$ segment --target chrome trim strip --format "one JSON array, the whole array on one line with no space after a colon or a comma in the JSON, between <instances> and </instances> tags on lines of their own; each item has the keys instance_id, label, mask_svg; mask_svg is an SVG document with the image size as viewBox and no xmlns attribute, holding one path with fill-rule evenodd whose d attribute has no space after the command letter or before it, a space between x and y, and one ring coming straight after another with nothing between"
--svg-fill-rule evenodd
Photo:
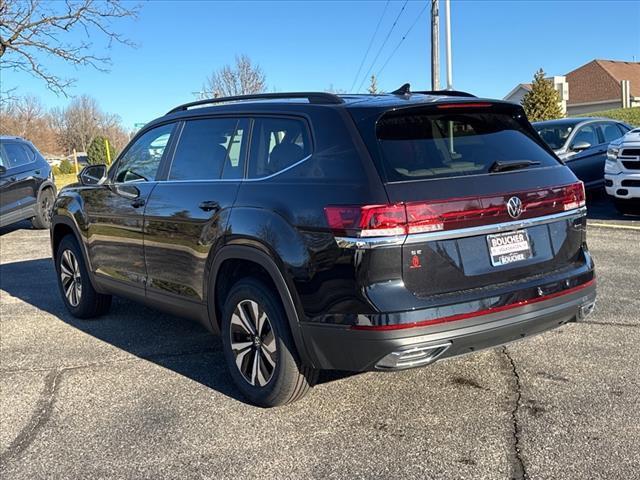
<instances>
[{"instance_id":1,"label":"chrome trim strip","mask_svg":"<svg viewBox=\"0 0 640 480\"><path fill-rule=\"evenodd\" d=\"M430 232L425 233L408 235L405 243L409 244L466 237L496 233L547 224L563 219L569 219L586 215L587 207L581 207L577 209L535 218L514 221L453 230L446 231Z\"/></svg>"},{"instance_id":2,"label":"chrome trim strip","mask_svg":"<svg viewBox=\"0 0 640 480\"><path fill-rule=\"evenodd\" d=\"M164 184L173 183L215 183L234 182L238 183L243 182L256 182L270 179L296 167L302 163L308 160L313 156L311 154L291 165L279 171L264 177L256 178L221 179L203 179L181 180L174 179L158 180L156 182Z\"/></svg>"},{"instance_id":3,"label":"chrome trim strip","mask_svg":"<svg viewBox=\"0 0 640 480\"><path fill-rule=\"evenodd\" d=\"M359 249L369 249L394 246L401 246L406 241L406 235L399 235L401 236L361 238L357 237L335 237L336 242L340 248Z\"/></svg>"},{"instance_id":4,"label":"chrome trim strip","mask_svg":"<svg viewBox=\"0 0 640 480\"><path fill-rule=\"evenodd\" d=\"M305 157L293 164L279 171L264 177L256 178L246 178L242 181L247 182L255 182L267 180L279 175L292 169L298 166L311 158L313 154L309 154L309 155Z\"/></svg>"},{"instance_id":5,"label":"chrome trim strip","mask_svg":"<svg viewBox=\"0 0 640 480\"><path fill-rule=\"evenodd\" d=\"M496 233L547 224L560 220L566 220L585 216L587 211L585 206L580 208L568 211L535 218L514 221L446 231L442 231L387 237L360 238L356 237L335 237L336 242L340 248L361 249L368 249L407 245L425 242L461 238Z\"/></svg>"}]
</instances>

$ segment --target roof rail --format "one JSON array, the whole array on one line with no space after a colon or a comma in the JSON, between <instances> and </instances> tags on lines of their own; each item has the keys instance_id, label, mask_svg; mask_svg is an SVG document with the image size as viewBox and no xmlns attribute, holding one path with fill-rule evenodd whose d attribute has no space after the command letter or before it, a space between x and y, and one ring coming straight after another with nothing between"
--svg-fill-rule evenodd
<instances>
[{"instance_id":1,"label":"roof rail","mask_svg":"<svg viewBox=\"0 0 640 480\"><path fill-rule=\"evenodd\" d=\"M222 97L195 101L183 104L170 110L167 115L175 112L187 110L192 107L213 104L231 102L270 99L289 99L306 98L310 103L317 104L341 104L345 101L337 95L325 92L295 92L291 93L266 93L245 95Z\"/></svg>"},{"instance_id":2,"label":"roof rail","mask_svg":"<svg viewBox=\"0 0 640 480\"><path fill-rule=\"evenodd\" d=\"M429 95L454 96L455 97L472 97L476 98L476 96L467 92L454 90L433 90L431 91L420 91L410 92L413 94L415 93Z\"/></svg>"}]
</instances>

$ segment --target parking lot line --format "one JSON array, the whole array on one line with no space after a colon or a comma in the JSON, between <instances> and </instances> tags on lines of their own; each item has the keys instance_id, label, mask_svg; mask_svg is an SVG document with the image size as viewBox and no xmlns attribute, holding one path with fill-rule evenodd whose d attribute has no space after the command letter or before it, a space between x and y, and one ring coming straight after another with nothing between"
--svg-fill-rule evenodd
<instances>
[{"instance_id":1,"label":"parking lot line","mask_svg":"<svg viewBox=\"0 0 640 480\"><path fill-rule=\"evenodd\" d=\"M609 223L592 222L588 222L588 226L593 227L609 228L629 230L640 230L640 225L636 226L630 225L621 225Z\"/></svg>"}]
</instances>

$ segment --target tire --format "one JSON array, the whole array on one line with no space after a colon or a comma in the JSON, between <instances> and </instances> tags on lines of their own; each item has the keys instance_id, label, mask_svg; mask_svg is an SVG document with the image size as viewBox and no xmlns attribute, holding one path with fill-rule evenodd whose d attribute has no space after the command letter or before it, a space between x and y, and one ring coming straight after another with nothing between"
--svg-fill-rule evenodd
<instances>
[{"instance_id":1,"label":"tire","mask_svg":"<svg viewBox=\"0 0 640 480\"><path fill-rule=\"evenodd\" d=\"M287 317L278 294L259 280L251 278L238 281L232 288L224 304L221 329L224 354L231 376L241 393L253 404L264 407L276 407L297 401L307 393L317 380L318 372L314 369L301 364L290 332Z\"/></svg>"},{"instance_id":2,"label":"tire","mask_svg":"<svg viewBox=\"0 0 640 480\"><path fill-rule=\"evenodd\" d=\"M85 319L97 317L108 312L112 300L111 296L98 293L92 286L82 253L76 239L71 235L67 235L62 239L56 253L55 264L59 289L67 310L75 317Z\"/></svg>"},{"instance_id":3,"label":"tire","mask_svg":"<svg viewBox=\"0 0 640 480\"><path fill-rule=\"evenodd\" d=\"M626 215L640 215L640 200L636 199L629 200L616 198L614 202L616 208L621 214Z\"/></svg>"},{"instance_id":4,"label":"tire","mask_svg":"<svg viewBox=\"0 0 640 480\"><path fill-rule=\"evenodd\" d=\"M36 206L36 216L32 218L32 226L36 229L49 229L51 222L51 212L55 198L54 193L52 188L47 187L41 190L38 196Z\"/></svg>"}]
</instances>

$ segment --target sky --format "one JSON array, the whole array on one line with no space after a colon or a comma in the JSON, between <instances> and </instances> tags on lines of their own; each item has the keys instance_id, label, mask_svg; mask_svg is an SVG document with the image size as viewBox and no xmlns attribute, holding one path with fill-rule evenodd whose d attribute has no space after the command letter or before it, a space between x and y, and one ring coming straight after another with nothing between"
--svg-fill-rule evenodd
<instances>
[{"instance_id":1,"label":"sky","mask_svg":"<svg viewBox=\"0 0 640 480\"><path fill-rule=\"evenodd\" d=\"M135 49L116 44L108 47L105 38L93 32L90 40L98 54L111 56L112 65L108 74L87 68L77 69L42 56L40 61L54 73L77 80L69 95L87 94L96 98L103 110L120 115L126 128L150 121L179 104L193 100L211 72L233 62L236 55L246 54L265 71L269 91L309 91L333 89L364 92L370 81L364 77L367 71L378 74L378 88L390 92L408 81L415 90L430 89L430 11L425 0L408 2L401 14L404 1L383 1L268 2L160 1L143 2L137 20L121 20L113 27L138 45ZM548 75L562 75L596 58L640 62L640 1L507 1L451 0L453 87L484 97L501 98L520 82L530 82L535 71L542 67ZM19 87L13 94L38 96L46 107L64 106L70 99L52 94L42 82L24 74L1 71L2 90ZM380 25L358 79L356 74L379 21ZM445 81L443 34L441 40L442 85ZM440 6L442 35L444 31L444 1ZM81 39L80 32L70 34L73 41Z\"/></svg>"}]
</instances>

